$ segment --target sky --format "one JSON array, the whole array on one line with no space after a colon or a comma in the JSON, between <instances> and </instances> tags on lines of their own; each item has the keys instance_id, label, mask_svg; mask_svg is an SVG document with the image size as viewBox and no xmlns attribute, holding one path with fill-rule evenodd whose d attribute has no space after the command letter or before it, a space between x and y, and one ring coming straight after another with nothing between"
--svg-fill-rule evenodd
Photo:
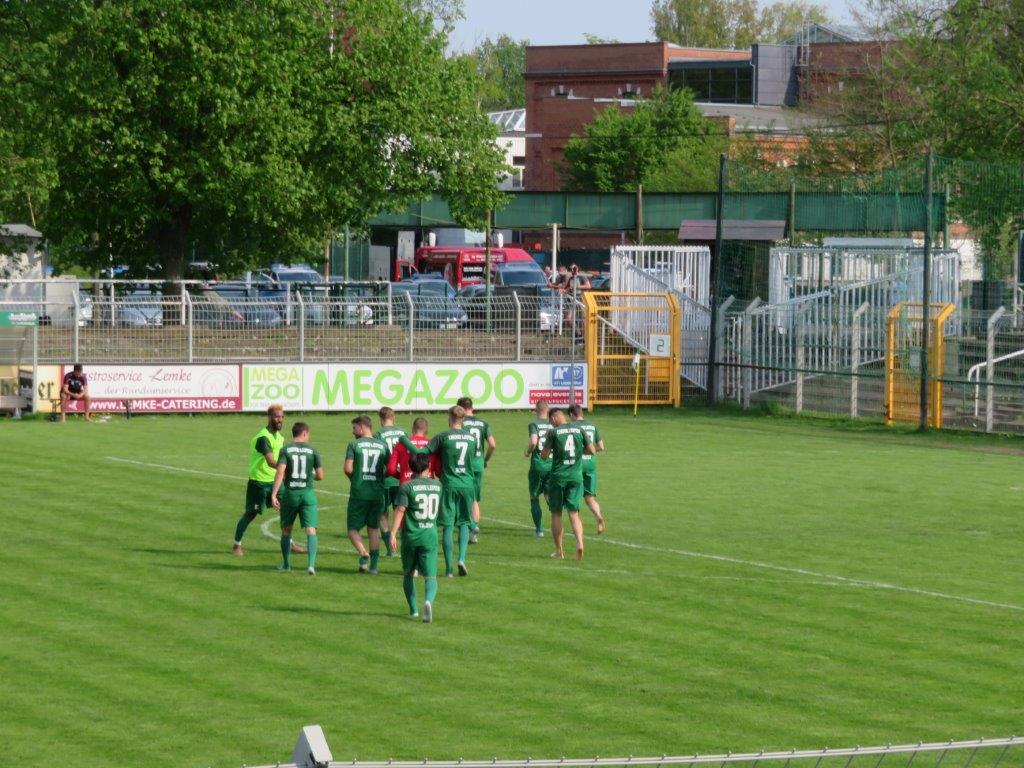
<instances>
[{"instance_id":1,"label":"sky","mask_svg":"<svg viewBox=\"0 0 1024 768\"><path fill-rule=\"evenodd\" d=\"M451 45L452 50L469 50L486 37L495 38L504 33L516 39L526 39L535 44L581 44L586 33L627 42L641 42L651 39L649 16L650 0L481 0L465 0L465 19L458 24L452 36ZM815 0L827 7L839 23L849 23L848 0Z\"/></svg>"}]
</instances>

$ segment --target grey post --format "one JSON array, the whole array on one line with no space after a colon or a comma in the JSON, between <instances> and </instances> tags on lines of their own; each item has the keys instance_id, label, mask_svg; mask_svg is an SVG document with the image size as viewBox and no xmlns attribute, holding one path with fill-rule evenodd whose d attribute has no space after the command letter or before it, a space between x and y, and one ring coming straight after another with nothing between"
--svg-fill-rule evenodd
<instances>
[{"instance_id":1,"label":"grey post","mask_svg":"<svg viewBox=\"0 0 1024 768\"><path fill-rule=\"evenodd\" d=\"M713 360L709 360L709 366L724 360L725 326L727 317L726 312L735 301L735 296L730 295L720 305L715 322L716 326L714 335L715 349L715 355ZM725 390L725 376L716 376L712 382L709 367L708 375L709 395L713 394L712 402L719 402L724 398ZM715 387L715 392L711 394L710 387L713 383Z\"/></svg>"},{"instance_id":2,"label":"grey post","mask_svg":"<svg viewBox=\"0 0 1024 768\"><path fill-rule=\"evenodd\" d=\"M749 408L753 385L753 369L751 365L753 345L753 322L752 313L762 302L759 297L752 300L743 313L742 342L742 372L743 376L742 397L742 405L745 409Z\"/></svg>"},{"instance_id":3,"label":"grey post","mask_svg":"<svg viewBox=\"0 0 1024 768\"><path fill-rule=\"evenodd\" d=\"M920 429L927 429L929 422L929 408L928 387L930 372L930 314L931 292L932 223L933 150L929 145L926 153L925 174L925 224L922 278L922 314L920 388L920 404L919 425Z\"/></svg>"},{"instance_id":4,"label":"grey post","mask_svg":"<svg viewBox=\"0 0 1024 768\"><path fill-rule=\"evenodd\" d=\"M414 362L414 335L415 313L415 305L410 291L404 294L407 302L408 314L408 358L409 362Z\"/></svg>"},{"instance_id":5,"label":"grey post","mask_svg":"<svg viewBox=\"0 0 1024 768\"><path fill-rule=\"evenodd\" d=\"M186 329L187 347L186 351L187 361L190 363L194 361L194 306L190 295L186 286L182 286L183 313L183 322L186 322Z\"/></svg>"},{"instance_id":6,"label":"grey post","mask_svg":"<svg viewBox=\"0 0 1024 768\"><path fill-rule=\"evenodd\" d=\"M79 291L77 281L76 286L72 293L74 308L74 314L72 326L72 360L77 362L79 358L80 330L79 326L81 309Z\"/></svg>"},{"instance_id":7,"label":"grey post","mask_svg":"<svg viewBox=\"0 0 1024 768\"><path fill-rule=\"evenodd\" d=\"M298 319L298 362L304 362L305 352L306 309L306 305L301 293L296 291L296 296L299 308Z\"/></svg>"},{"instance_id":8,"label":"grey post","mask_svg":"<svg viewBox=\"0 0 1024 768\"><path fill-rule=\"evenodd\" d=\"M801 413L803 409L805 354L805 337L806 333L805 318L805 307L797 309L795 343L796 386L795 393L795 409L797 414Z\"/></svg>"},{"instance_id":9,"label":"grey post","mask_svg":"<svg viewBox=\"0 0 1024 768\"><path fill-rule=\"evenodd\" d=\"M995 330L999 320L1005 313L1005 308L999 307L990 317L987 322L986 345L986 422L985 431L989 433L993 432L994 414L994 386L995 340Z\"/></svg>"},{"instance_id":10,"label":"grey post","mask_svg":"<svg viewBox=\"0 0 1024 768\"><path fill-rule=\"evenodd\" d=\"M857 418L859 406L858 400L859 396L859 377L858 372L860 363L861 343L861 319L870 306L869 302L865 301L854 311L851 344L851 389L850 412L851 418Z\"/></svg>"},{"instance_id":11,"label":"grey post","mask_svg":"<svg viewBox=\"0 0 1024 768\"><path fill-rule=\"evenodd\" d=\"M516 361L521 363L522 357L522 306L517 291L513 291L512 296L515 308L515 321L516 343Z\"/></svg>"}]
</instances>

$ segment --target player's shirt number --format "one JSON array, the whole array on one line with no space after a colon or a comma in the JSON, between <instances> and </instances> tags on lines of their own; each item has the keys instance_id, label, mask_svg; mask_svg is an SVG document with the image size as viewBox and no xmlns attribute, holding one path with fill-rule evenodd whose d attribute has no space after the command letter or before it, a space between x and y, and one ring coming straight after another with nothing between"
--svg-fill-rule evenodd
<instances>
[{"instance_id":1,"label":"player's shirt number","mask_svg":"<svg viewBox=\"0 0 1024 768\"><path fill-rule=\"evenodd\" d=\"M466 463L466 458L469 446L468 443L461 442L463 443L456 443L457 448L459 451L459 456L457 460L457 465L460 467L465 467Z\"/></svg>"},{"instance_id":2,"label":"player's shirt number","mask_svg":"<svg viewBox=\"0 0 1024 768\"><path fill-rule=\"evenodd\" d=\"M435 520L439 514L440 496L436 494L417 494L414 498L416 503L416 507L413 514L414 519L418 521Z\"/></svg>"},{"instance_id":3,"label":"player's shirt number","mask_svg":"<svg viewBox=\"0 0 1024 768\"><path fill-rule=\"evenodd\" d=\"M302 480L307 479L307 456L303 454L291 455L292 468L291 466L291 479Z\"/></svg>"},{"instance_id":4,"label":"player's shirt number","mask_svg":"<svg viewBox=\"0 0 1024 768\"><path fill-rule=\"evenodd\" d=\"M565 443L565 452L566 456L563 460L563 465L571 465L575 463L576 457L576 452L575 441L570 437Z\"/></svg>"},{"instance_id":5,"label":"player's shirt number","mask_svg":"<svg viewBox=\"0 0 1024 768\"><path fill-rule=\"evenodd\" d=\"M379 461L381 457L381 452L378 450L364 450L362 453L362 471L364 475L369 474L376 474Z\"/></svg>"}]
</instances>

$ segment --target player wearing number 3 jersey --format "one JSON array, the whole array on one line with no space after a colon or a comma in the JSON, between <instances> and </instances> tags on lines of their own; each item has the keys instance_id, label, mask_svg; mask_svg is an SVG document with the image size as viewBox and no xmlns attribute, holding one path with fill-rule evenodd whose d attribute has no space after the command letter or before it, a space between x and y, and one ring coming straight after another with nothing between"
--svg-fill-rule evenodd
<instances>
[{"instance_id":1,"label":"player wearing number 3 jersey","mask_svg":"<svg viewBox=\"0 0 1024 768\"><path fill-rule=\"evenodd\" d=\"M319 454L308 442L310 429L304 422L296 422L292 428L293 442L282 447L278 455L276 472L271 493L271 503L280 513L281 538L280 543L283 561L277 570L290 571L291 533L294 521L298 518L307 535L308 559L308 573L314 576L318 544L317 532L318 520L318 507L313 482L323 480L323 470Z\"/></svg>"},{"instance_id":2,"label":"player wearing number 3 jersey","mask_svg":"<svg viewBox=\"0 0 1024 768\"><path fill-rule=\"evenodd\" d=\"M372 423L368 416L360 416L352 420L352 430L355 440L347 446L344 470L351 482L347 512L347 522L348 536L359 556L359 572L378 573L380 520L385 508L383 483L390 454L387 443L372 436ZM361 531L364 527L368 529L369 551L364 544Z\"/></svg>"},{"instance_id":3,"label":"player wearing number 3 jersey","mask_svg":"<svg viewBox=\"0 0 1024 768\"><path fill-rule=\"evenodd\" d=\"M449 409L449 429L433 437L425 448L419 448L407 438L402 438L402 443L411 454L436 454L440 460L441 470L440 479L443 489L438 524L442 529L442 549L444 554L447 576L452 576L453 533L455 528L459 528L459 552L458 567L460 575L467 576L466 559L472 522L472 510L476 495L476 487L472 470L472 462L478 446L475 436L462 427L465 411L461 406L455 406Z\"/></svg>"},{"instance_id":4,"label":"player wearing number 3 jersey","mask_svg":"<svg viewBox=\"0 0 1024 768\"><path fill-rule=\"evenodd\" d=\"M403 571L403 586L411 617L419 616L415 589L414 574L417 570L425 579L425 598L423 614L423 622L431 622L437 590L437 554L438 542L436 526L440 511L442 487L440 482L429 477L429 457L425 454L417 454L410 457L409 463L413 478L400 486L396 494L394 527L390 537L391 546L396 547L396 531L401 530L401 555Z\"/></svg>"}]
</instances>

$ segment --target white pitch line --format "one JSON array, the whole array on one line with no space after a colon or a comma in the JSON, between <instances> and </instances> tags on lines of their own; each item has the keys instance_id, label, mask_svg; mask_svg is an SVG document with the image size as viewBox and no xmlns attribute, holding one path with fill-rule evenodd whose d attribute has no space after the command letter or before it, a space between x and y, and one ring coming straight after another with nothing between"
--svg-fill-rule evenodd
<instances>
[{"instance_id":1,"label":"white pitch line","mask_svg":"<svg viewBox=\"0 0 1024 768\"><path fill-rule=\"evenodd\" d=\"M280 541L280 535L275 535L269 531L269 527L275 522L279 522L279 518L276 519L272 516L261 522L260 529L262 534L266 537L276 542ZM328 551L338 553L344 551L325 544L318 547L319 550Z\"/></svg>"},{"instance_id":2,"label":"white pitch line","mask_svg":"<svg viewBox=\"0 0 1024 768\"><path fill-rule=\"evenodd\" d=\"M591 540L631 549L677 555L689 558L709 560L779 572L796 574L814 579L827 579L839 583L883 590L888 590L989 607L1024 612L1024 606L998 602L878 581L859 579L798 568L716 554L677 549L663 548L610 539L602 536ZM488 517L484 519L519 528L532 528L532 526L492 517Z\"/></svg>"},{"instance_id":3,"label":"white pitch line","mask_svg":"<svg viewBox=\"0 0 1024 768\"><path fill-rule=\"evenodd\" d=\"M677 549L655 547L601 537L597 541L631 549L677 555L683 557L716 561L779 572L796 574L815 579L826 579L841 583L883 590L888 590L989 607L1024 612L1024 606L998 602L878 581L859 579L798 568L716 554ZM240 481L246 478L194 469L140 461L107 455L108 460L144 467ZM489 520L514 527L528 529L532 526L489 516ZM348 497L347 493L318 489L318 493Z\"/></svg>"},{"instance_id":4,"label":"white pitch line","mask_svg":"<svg viewBox=\"0 0 1024 768\"><path fill-rule=\"evenodd\" d=\"M106 456L107 460L123 463L136 466L197 475L231 480L237 482L241 482L247 480L247 478L239 476L225 474L155 463L145 462L113 456ZM348 497L348 493L332 491L317 487L317 493L344 497Z\"/></svg>"}]
</instances>

